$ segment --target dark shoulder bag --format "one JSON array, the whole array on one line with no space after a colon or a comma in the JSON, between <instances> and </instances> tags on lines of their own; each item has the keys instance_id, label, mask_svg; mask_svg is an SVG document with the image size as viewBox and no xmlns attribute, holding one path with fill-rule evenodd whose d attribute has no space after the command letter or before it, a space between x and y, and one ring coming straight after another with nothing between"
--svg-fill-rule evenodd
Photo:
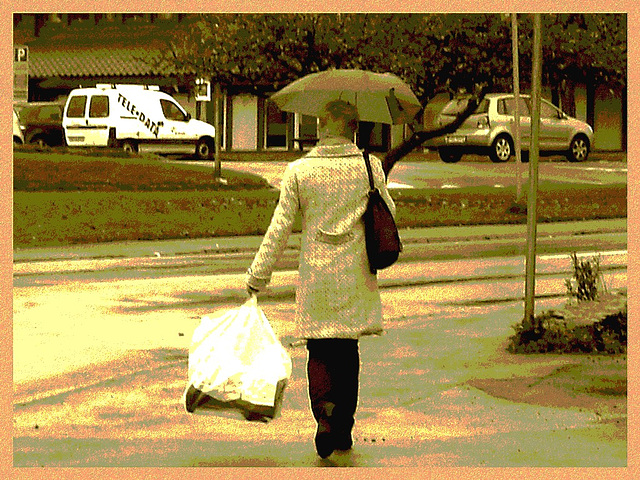
<instances>
[{"instance_id":1,"label":"dark shoulder bag","mask_svg":"<svg viewBox=\"0 0 640 480\"><path fill-rule=\"evenodd\" d=\"M395 221L389 208L379 191L374 185L372 170L368 153L364 152L364 157L368 173L370 188L367 207L363 216L364 220L367 252L371 272L374 273L395 263L402 249L402 246Z\"/></svg>"}]
</instances>

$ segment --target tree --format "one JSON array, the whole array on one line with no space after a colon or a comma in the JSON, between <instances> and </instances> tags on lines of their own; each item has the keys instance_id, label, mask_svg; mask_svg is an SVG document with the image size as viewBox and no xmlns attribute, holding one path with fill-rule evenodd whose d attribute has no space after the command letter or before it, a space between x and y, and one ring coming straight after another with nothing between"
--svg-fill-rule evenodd
<instances>
[{"instance_id":1,"label":"tree","mask_svg":"<svg viewBox=\"0 0 640 480\"><path fill-rule=\"evenodd\" d=\"M201 14L189 16L170 40L171 47L162 60L166 66L181 74L210 76L225 86L239 86L261 93L275 90L298 77L327 68L359 68L394 73L407 81L424 104L437 91L471 90L475 84L486 83L490 89L511 89L511 37L509 14L372 14L368 13L322 14L287 14ZM597 80L626 85L626 16L622 14L599 14L543 14L544 43L543 48L545 81L552 86L568 81L581 81L590 76ZM519 15L522 66L530 65L532 25L529 15ZM529 68L522 68L524 82L528 81Z\"/></svg>"},{"instance_id":2,"label":"tree","mask_svg":"<svg viewBox=\"0 0 640 480\"><path fill-rule=\"evenodd\" d=\"M591 14L542 14L543 83L552 89L553 103L562 107L569 115L575 115L575 100L573 92L576 84L600 84L616 89L626 88L627 66L626 14L617 14L595 13ZM531 45L532 25L530 15L519 15L520 26L521 66L531 64ZM521 68L524 83L530 84L530 69Z\"/></svg>"},{"instance_id":3,"label":"tree","mask_svg":"<svg viewBox=\"0 0 640 480\"><path fill-rule=\"evenodd\" d=\"M189 17L169 41L170 47L158 62L164 69L190 77L207 76L225 86L250 89L258 94L273 91L306 74L330 68L360 68L383 72L392 72L406 80L424 104L438 90L473 86L479 78L487 81L497 74L506 78L509 74L508 54L503 59L495 55L498 37L504 37L504 44L508 46L508 26L499 15L393 14L201 14Z\"/></svg>"},{"instance_id":4,"label":"tree","mask_svg":"<svg viewBox=\"0 0 640 480\"><path fill-rule=\"evenodd\" d=\"M259 95L267 95L301 76L330 68L358 68L397 74L413 88L423 106L438 92L446 91L453 95L462 90L472 93L480 83L485 86L484 91L512 91L512 63L510 17L504 14L373 14L369 13L325 14L202 14L189 16L170 41L170 47L159 61L164 68L190 78L205 76L229 89L243 89ZM570 113L574 113L572 89L576 82L596 82L626 87L626 14L543 14L543 75L546 84L554 90L554 100ZM530 80L532 24L530 15L519 15L521 74L525 86ZM431 135L418 127L411 139L389 156L396 161L400 152L410 152L409 146Z\"/></svg>"}]
</instances>

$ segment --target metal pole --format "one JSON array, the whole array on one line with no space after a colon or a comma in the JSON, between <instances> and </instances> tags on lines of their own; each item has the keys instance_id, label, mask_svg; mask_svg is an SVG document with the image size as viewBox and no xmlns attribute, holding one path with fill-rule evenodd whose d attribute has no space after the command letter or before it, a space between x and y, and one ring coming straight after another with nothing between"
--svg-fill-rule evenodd
<instances>
[{"instance_id":1,"label":"metal pole","mask_svg":"<svg viewBox=\"0 0 640 480\"><path fill-rule=\"evenodd\" d=\"M534 14L533 64L532 71L532 90L531 101L532 105L531 120L531 137L529 171L529 184L527 214L527 247L525 297L525 322L533 322L534 318L535 276L536 245L537 227L537 212L536 208L537 200L538 178L539 144L540 116L541 78L542 63L541 54L541 14Z\"/></svg>"},{"instance_id":2,"label":"metal pole","mask_svg":"<svg viewBox=\"0 0 640 480\"><path fill-rule=\"evenodd\" d=\"M215 133L215 137L214 141L215 145L214 160L214 179L221 179L221 161L220 156L222 127L220 119L221 115L221 92L220 85L217 81L214 85L214 97Z\"/></svg>"},{"instance_id":3,"label":"metal pole","mask_svg":"<svg viewBox=\"0 0 640 480\"><path fill-rule=\"evenodd\" d=\"M519 65L518 28L517 13L511 13L512 39L513 71L513 85L515 102L514 121L514 130L516 157L516 202L520 201L522 194L522 172L520 122L520 113L519 109L520 93Z\"/></svg>"}]
</instances>

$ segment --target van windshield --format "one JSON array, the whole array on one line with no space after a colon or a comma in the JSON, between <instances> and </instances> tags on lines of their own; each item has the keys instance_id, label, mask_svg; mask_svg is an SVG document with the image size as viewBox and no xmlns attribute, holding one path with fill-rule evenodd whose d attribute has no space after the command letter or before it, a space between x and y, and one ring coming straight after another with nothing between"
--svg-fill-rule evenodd
<instances>
[{"instance_id":1,"label":"van windshield","mask_svg":"<svg viewBox=\"0 0 640 480\"><path fill-rule=\"evenodd\" d=\"M186 121L188 120L187 116L183 110L176 104L170 101L165 99L160 100L163 113L166 119L170 120L181 121Z\"/></svg>"},{"instance_id":2,"label":"van windshield","mask_svg":"<svg viewBox=\"0 0 640 480\"><path fill-rule=\"evenodd\" d=\"M81 95L79 96L72 97L67 108L67 117L72 118L84 117L85 108L87 101L87 95Z\"/></svg>"}]
</instances>

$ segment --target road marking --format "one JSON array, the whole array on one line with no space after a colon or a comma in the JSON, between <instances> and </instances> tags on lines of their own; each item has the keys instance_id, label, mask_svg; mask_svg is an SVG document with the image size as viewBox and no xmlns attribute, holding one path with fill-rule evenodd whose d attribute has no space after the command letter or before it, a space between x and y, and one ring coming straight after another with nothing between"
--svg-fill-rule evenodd
<instances>
[{"instance_id":1,"label":"road marking","mask_svg":"<svg viewBox=\"0 0 640 480\"><path fill-rule=\"evenodd\" d=\"M629 251L625 250L618 250L616 251L592 252L581 252L577 253L577 257L579 258L599 256L606 256L627 255ZM548 260L564 258L569 258L570 254L566 253L562 254L544 255L538 256L538 259L544 260Z\"/></svg>"},{"instance_id":2,"label":"road marking","mask_svg":"<svg viewBox=\"0 0 640 480\"><path fill-rule=\"evenodd\" d=\"M415 188L411 185L401 183L393 182L389 182L387 185L388 188L404 189L408 189Z\"/></svg>"},{"instance_id":3,"label":"road marking","mask_svg":"<svg viewBox=\"0 0 640 480\"><path fill-rule=\"evenodd\" d=\"M602 185L605 183L598 181L593 181L581 179L575 179L577 180L567 178L563 178L562 181L569 183L587 184L598 185Z\"/></svg>"},{"instance_id":4,"label":"road marking","mask_svg":"<svg viewBox=\"0 0 640 480\"><path fill-rule=\"evenodd\" d=\"M556 168L570 169L574 169L579 168L584 171L600 171L608 173L616 173L623 172L627 173L627 168L595 167L583 167L581 168L577 166L559 166Z\"/></svg>"}]
</instances>

